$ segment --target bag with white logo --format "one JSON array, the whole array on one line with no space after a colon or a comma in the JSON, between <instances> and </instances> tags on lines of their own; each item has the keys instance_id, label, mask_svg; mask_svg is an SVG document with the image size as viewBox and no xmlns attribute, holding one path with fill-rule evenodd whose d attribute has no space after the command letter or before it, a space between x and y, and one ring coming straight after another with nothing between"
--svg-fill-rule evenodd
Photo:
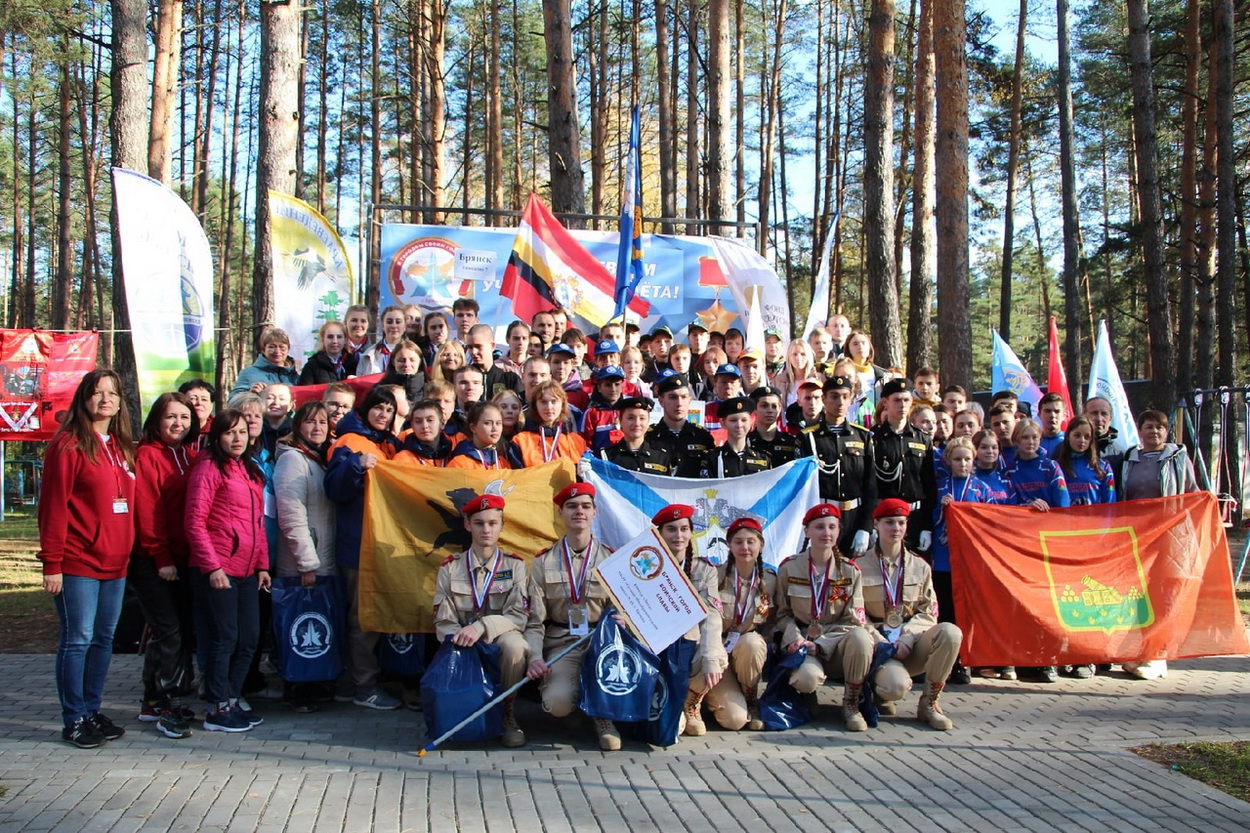
<instances>
[{"instance_id":1,"label":"bag with white logo","mask_svg":"<svg viewBox=\"0 0 1250 833\"><path fill-rule=\"evenodd\" d=\"M698 648L697 642L681 638L663 650L658 658L659 672L648 715L645 720L631 724L627 729L630 736L647 743L666 748L676 743L678 739L678 731L687 693L692 664Z\"/></svg>"},{"instance_id":2,"label":"bag with white logo","mask_svg":"<svg viewBox=\"0 0 1250 833\"><path fill-rule=\"evenodd\" d=\"M422 675L425 665L424 661L426 634L383 634L379 636L377 653L381 669L396 676L415 679Z\"/></svg>"},{"instance_id":3,"label":"bag with white logo","mask_svg":"<svg viewBox=\"0 0 1250 833\"><path fill-rule=\"evenodd\" d=\"M579 708L590 717L629 722L650 719L652 700L659 677L658 659L625 628L616 623L614 609L609 608L603 612L590 639L580 672L581 690Z\"/></svg>"},{"instance_id":4,"label":"bag with white logo","mask_svg":"<svg viewBox=\"0 0 1250 833\"><path fill-rule=\"evenodd\" d=\"M440 646L421 680L420 692L428 740L439 737L502 692L498 646L480 640L471 647L465 648L454 646L449 635ZM454 734L449 742L474 742L499 738L503 732L503 702L501 701Z\"/></svg>"},{"instance_id":5,"label":"bag with white logo","mask_svg":"<svg viewBox=\"0 0 1250 833\"><path fill-rule=\"evenodd\" d=\"M341 578L337 576L318 576L314 587L303 587L297 577L274 577L272 585L273 626L279 676L289 683L335 680L343 669L343 640L345 633L345 611Z\"/></svg>"}]
</instances>

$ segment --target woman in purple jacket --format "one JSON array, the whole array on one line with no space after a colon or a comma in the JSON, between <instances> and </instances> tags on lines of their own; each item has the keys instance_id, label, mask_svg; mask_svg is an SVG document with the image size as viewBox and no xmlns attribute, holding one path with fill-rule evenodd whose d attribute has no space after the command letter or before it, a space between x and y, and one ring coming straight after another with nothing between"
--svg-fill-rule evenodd
<instances>
[{"instance_id":1,"label":"woman in purple jacket","mask_svg":"<svg viewBox=\"0 0 1250 833\"><path fill-rule=\"evenodd\" d=\"M209 434L207 452L198 460L188 482L186 531L191 553L193 587L205 609L208 628L208 660L204 672L206 697L211 705L203 724L207 731L245 732L262 722L241 700L243 683L259 639L258 589L267 590L270 584L268 547L262 517L264 475L249 453L248 425L242 412L229 408L214 418Z\"/></svg>"}]
</instances>

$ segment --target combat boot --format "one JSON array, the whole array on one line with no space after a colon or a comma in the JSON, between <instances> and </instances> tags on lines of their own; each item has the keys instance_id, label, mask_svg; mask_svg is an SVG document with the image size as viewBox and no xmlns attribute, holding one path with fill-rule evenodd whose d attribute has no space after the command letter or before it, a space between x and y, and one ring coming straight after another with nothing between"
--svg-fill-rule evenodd
<instances>
[{"instance_id":1,"label":"combat boot","mask_svg":"<svg viewBox=\"0 0 1250 833\"><path fill-rule=\"evenodd\" d=\"M874 695L874 702L880 715L885 716L893 716L897 714L897 706L896 701L888 701L884 700L878 695Z\"/></svg>"},{"instance_id":2,"label":"combat boot","mask_svg":"<svg viewBox=\"0 0 1250 833\"><path fill-rule=\"evenodd\" d=\"M706 735L706 726L701 713L701 707L706 691L696 693L688 689L684 709L685 724L683 734L694 737Z\"/></svg>"},{"instance_id":3,"label":"combat boot","mask_svg":"<svg viewBox=\"0 0 1250 833\"><path fill-rule=\"evenodd\" d=\"M953 723L942 711L939 701L940 695L944 687L944 683L938 682L927 682L924 694L920 697L917 716L921 722L925 722L932 728L937 730L946 731L953 728Z\"/></svg>"},{"instance_id":4,"label":"combat boot","mask_svg":"<svg viewBox=\"0 0 1250 833\"><path fill-rule=\"evenodd\" d=\"M859 710L859 703L861 695L862 684L854 684L846 683L844 688L843 713L847 732L864 732L868 730L868 724Z\"/></svg>"},{"instance_id":5,"label":"combat boot","mask_svg":"<svg viewBox=\"0 0 1250 833\"><path fill-rule=\"evenodd\" d=\"M765 728L763 721L761 721L757 691L754 687L749 690L744 692L744 697L746 702L748 713L748 720L745 726L747 730L757 731Z\"/></svg>"},{"instance_id":6,"label":"combat boot","mask_svg":"<svg viewBox=\"0 0 1250 833\"><path fill-rule=\"evenodd\" d=\"M592 722L596 731L601 751L617 751L621 749L621 736L611 720L598 718L593 718Z\"/></svg>"},{"instance_id":7,"label":"combat boot","mask_svg":"<svg viewBox=\"0 0 1250 833\"><path fill-rule=\"evenodd\" d=\"M516 696L515 694L504 699L504 714L503 718L504 728L501 740L503 747L514 748L524 746L526 742L525 734L517 722L514 711Z\"/></svg>"}]
</instances>

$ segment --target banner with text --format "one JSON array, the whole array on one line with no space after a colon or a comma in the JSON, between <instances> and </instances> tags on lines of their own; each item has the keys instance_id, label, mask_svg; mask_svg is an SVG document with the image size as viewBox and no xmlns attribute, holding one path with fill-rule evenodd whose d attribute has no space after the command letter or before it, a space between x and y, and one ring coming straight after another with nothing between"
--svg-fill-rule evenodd
<instances>
[{"instance_id":1,"label":"banner with text","mask_svg":"<svg viewBox=\"0 0 1250 833\"><path fill-rule=\"evenodd\" d=\"M67 410L82 376L96 367L99 333L87 332L65 334L26 330L0 330L0 440L48 440L60 426L58 416Z\"/></svg>"}]
</instances>

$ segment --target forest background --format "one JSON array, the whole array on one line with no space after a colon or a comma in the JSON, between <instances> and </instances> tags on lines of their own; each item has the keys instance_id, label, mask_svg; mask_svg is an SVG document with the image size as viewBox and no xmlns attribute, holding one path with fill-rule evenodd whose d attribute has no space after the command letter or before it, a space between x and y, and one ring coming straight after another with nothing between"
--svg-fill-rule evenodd
<instances>
[{"instance_id":1,"label":"forest background","mask_svg":"<svg viewBox=\"0 0 1250 833\"><path fill-rule=\"evenodd\" d=\"M1097 319L1108 319L1122 376L1152 379L1151 400L1169 406L1178 392L1245 380L1250 271L1245 218L1246 148L1244 3L1210 0L1084 4L945 0L517 0L305 0L304 4L247 0L7 0L0 9L0 262L4 326L108 330L101 352L124 369L130 357L111 214L110 164L130 166L172 186L199 216L213 244L217 270L220 378L227 383L253 357L255 328L273 314L265 189L294 193L321 210L367 262L371 204L420 205L424 212L388 212L385 221L480 223L455 208L519 209L535 190L559 212L618 213L632 102L642 107L644 214L692 221L646 231L717 231L716 220L759 224L753 243L775 263L800 327L833 215L832 306L872 333L879 363L907 368L938 363L945 381L988 386L991 326L999 329L1038 378L1044 374L1048 316L1060 319L1070 382L1084 381Z\"/></svg>"}]
</instances>

